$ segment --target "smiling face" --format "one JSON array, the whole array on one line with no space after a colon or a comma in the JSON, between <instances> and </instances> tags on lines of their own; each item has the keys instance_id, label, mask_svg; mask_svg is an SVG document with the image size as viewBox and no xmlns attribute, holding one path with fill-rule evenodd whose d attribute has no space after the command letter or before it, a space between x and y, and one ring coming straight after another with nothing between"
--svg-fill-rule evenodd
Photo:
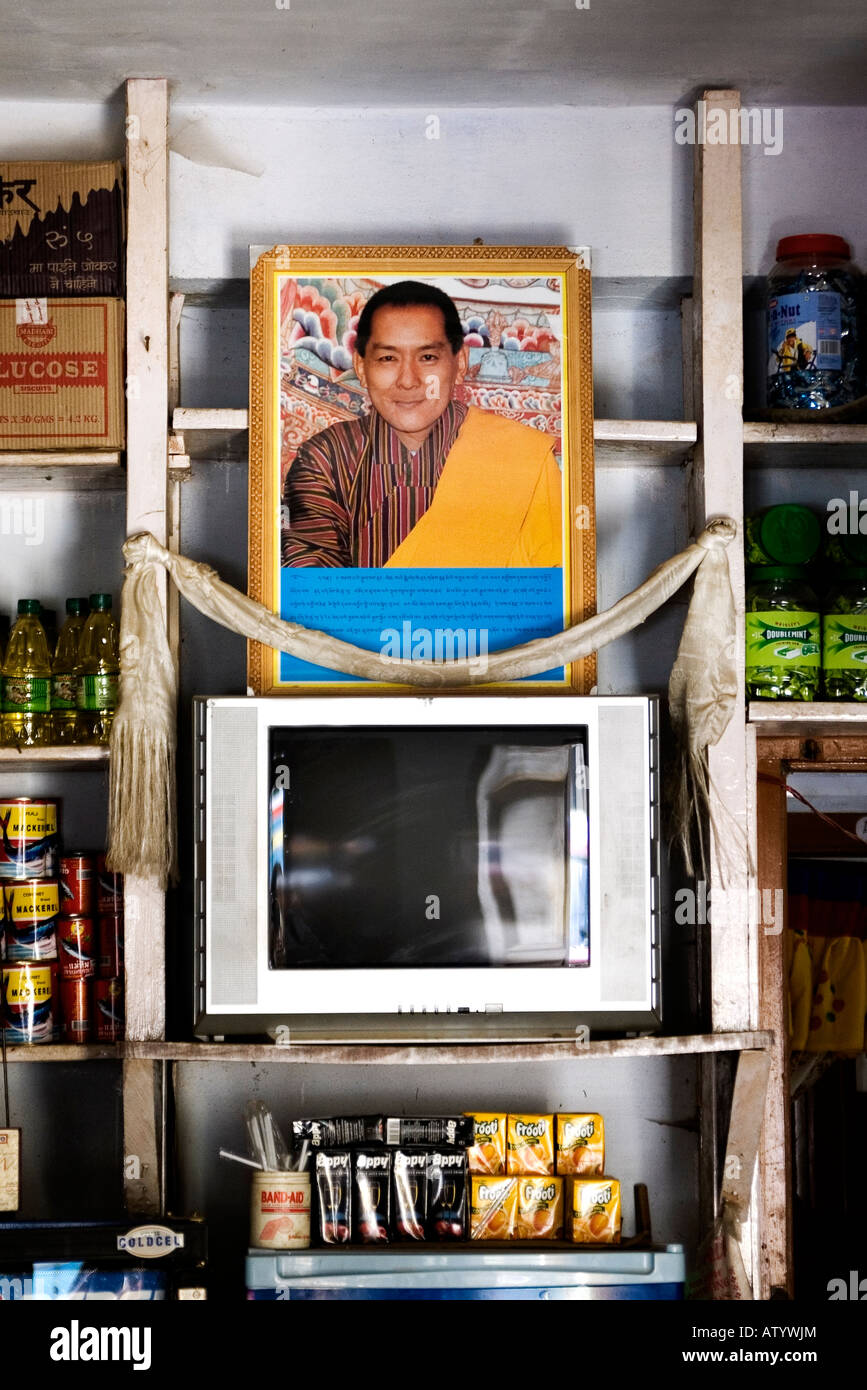
<instances>
[{"instance_id":1,"label":"smiling face","mask_svg":"<svg viewBox=\"0 0 867 1390\"><path fill-rule=\"evenodd\" d=\"M443 315L438 307L427 305L387 305L377 309L373 316L371 333L364 357L354 354L355 370L375 409L394 428L405 447L414 451L424 443L436 421L445 410L457 385L464 379L467 363L467 350L463 347L455 354L447 340Z\"/></svg>"}]
</instances>

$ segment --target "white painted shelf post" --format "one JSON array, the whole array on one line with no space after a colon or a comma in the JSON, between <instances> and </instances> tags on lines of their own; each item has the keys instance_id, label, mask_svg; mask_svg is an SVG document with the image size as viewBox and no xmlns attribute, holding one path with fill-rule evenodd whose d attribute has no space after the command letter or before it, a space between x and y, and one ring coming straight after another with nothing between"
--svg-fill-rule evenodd
<instances>
[{"instance_id":1,"label":"white painted shelf post","mask_svg":"<svg viewBox=\"0 0 867 1390\"><path fill-rule=\"evenodd\" d=\"M127 201L127 535L149 530L163 545L167 543L168 377L168 223L167 82L162 79L133 79L127 82L126 133ZM125 885L126 1037L132 1041L158 1040L165 1037L165 898L156 881L128 876ZM124 1180L129 1210L156 1213L160 1210L162 1137L159 1066L146 1060L124 1061ZM166 609L165 575L160 596Z\"/></svg>"}]
</instances>

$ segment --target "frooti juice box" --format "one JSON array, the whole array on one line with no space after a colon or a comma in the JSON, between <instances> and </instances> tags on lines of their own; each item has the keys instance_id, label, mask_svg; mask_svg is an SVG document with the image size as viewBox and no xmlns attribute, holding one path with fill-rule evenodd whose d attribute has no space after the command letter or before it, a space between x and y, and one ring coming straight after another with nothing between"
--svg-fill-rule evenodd
<instances>
[{"instance_id":1,"label":"frooti juice box","mask_svg":"<svg viewBox=\"0 0 867 1390\"><path fill-rule=\"evenodd\" d=\"M558 1114L556 1120L557 1151L556 1168L558 1174L590 1176L603 1174L605 1165L604 1123L601 1115L592 1113Z\"/></svg>"},{"instance_id":2,"label":"frooti juice box","mask_svg":"<svg viewBox=\"0 0 867 1390\"><path fill-rule=\"evenodd\" d=\"M508 1115L507 1140L507 1172L512 1175L553 1175L555 1171L554 1115L526 1114Z\"/></svg>"},{"instance_id":3,"label":"frooti juice box","mask_svg":"<svg viewBox=\"0 0 867 1390\"><path fill-rule=\"evenodd\" d=\"M516 1223L516 1238L521 1239L560 1239L563 1233L564 1211L563 1195L564 1181L562 1177L519 1177Z\"/></svg>"},{"instance_id":4,"label":"frooti juice box","mask_svg":"<svg viewBox=\"0 0 867 1390\"><path fill-rule=\"evenodd\" d=\"M587 1244L619 1243L621 1235L621 1194L619 1181L605 1176L590 1178L576 1177L572 1182L571 1223L571 1237L576 1243Z\"/></svg>"},{"instance_id":5,"label":"frooti juice box","mask_svg":"<svg viewBox=\"0 0 867 1390\"><path fill-rule=\"evenodd\" d=\"M468 1151L468 1166L471 1173L477 1174L502 1175L506 1173L506 1147L507 1115L488 1112L473 1112L468 1115L473 1121L473 1142Z\"/></svg>"},{"instance_id":6,"label":"frooti juice box","mask_svg":"<svg viewBox=\"0 0 867 1390\"><path fill-rule=\"evenodd\" d=\"M518 1179L505 1176L492 1177L472 1176L472 1184L470 1218L470 1235L472 1240L511 1240L515 1238L518 1191Z\"/></svg>"}]
</instances>

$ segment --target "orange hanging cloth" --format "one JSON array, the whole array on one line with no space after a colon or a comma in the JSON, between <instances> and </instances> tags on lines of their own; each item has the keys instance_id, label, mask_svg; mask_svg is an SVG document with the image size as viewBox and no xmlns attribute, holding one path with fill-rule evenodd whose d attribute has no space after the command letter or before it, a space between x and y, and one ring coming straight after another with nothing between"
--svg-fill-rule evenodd
<instances>
[{"instance_id":1,"label":"orange hanging cloth","mask_svg":"<svg viewBox=\"0 0 867 1390\"><path fill-rule=\"evenodd\" d=\"M562 566L562 481L548 434L472 406L449 453L430 506L387 562L388 568L511 568L556 567Z\"/></svg>"}]
</instances>

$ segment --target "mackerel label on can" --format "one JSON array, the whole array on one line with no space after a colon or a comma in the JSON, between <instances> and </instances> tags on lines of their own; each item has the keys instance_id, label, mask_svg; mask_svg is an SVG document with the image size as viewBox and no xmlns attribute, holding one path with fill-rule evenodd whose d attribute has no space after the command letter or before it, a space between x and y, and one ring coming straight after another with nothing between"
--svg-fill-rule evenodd
<instances>
[{"instance_id":1,"label":"mackerel label on can","mask_svg":"<svg viewBox=\"0 0 867 1390\"><path fill-rule=\"evenodd\" d=\"M6 883L2 890L6 915L6 958L11 961L51 959L56 955L56 927L59 911L59 889L56 881L25 880Z\"/></svg>"},{"instance_id":2,"label":"mackerel label on can","mask_svg":"<svg viewBox=\"0 0 867 1390\"><path fill-rule=\"evenodd\" d=\"M60 879L61 903L64 916L91 916L94 908L94 857L81 852L60 856Z\"/></svg>"},{"instance_id":3,"label":"mackerel label on can","mask_svg":"<svg viewBox=\"0 0 867 1390\"><path fill-rule=\"evenodd\" d=\"M103 978L119 977L123 970L123 915L118 913L101 914L98 920L98 975Z\"/></svg>"},{"instance_id":4,"label":"mackerel label on can","mask_svg":"<svg viewBox=\"0 0 867 1390\"><path fill-rule=\"evenodd\" d=\"M124 1030L123 995L123 983L121 979L96 979L93 986L96 1023L96 1040L101 1041L122 1041Z\"/></svg>"},{"instance_id":5,"label":"mackerel label on can","mask_svg":"<svg viewBox=\"0 0 867 1390\"><path fill-rule=\"evenodd\" d=\"M105 853L100 853L97 858L97 907L99 913L119 913L123 911L123 876L107 869Z\"/></svg>"},{"instance_id":6,"label":"mackerel label on can","mask_svg":"<svg viewBox=\"0 0 867 1390\"><path fill-rule=\"evenodd\" d=\"M63 1020L63 1040L69 1043L82 1043L91 1040L93 1029L93 982L89 979L83 978L61 979L60 992Z\"/></svg>"},{"instance_id":7,"label":"mackerel label on can","mask_svg":"<svg viewBox=\"0 0 867 1390\"><path fill-rule=\"evenodd\" d=\"M53 1041L53 979L51 967L48 963L22 963L2 966L3 992L2 1020L8 1043L45 1043Z\"/></svg>"},{"instance_id":8,"label":"mackerel label on can","mask_svg":"<svg viewBox=\"0 0 867 1390\"><path fill-rule=\"evenodd\" d=\"M64 916L59 919L57 931L58 947L61 975L63 979L91 978L96 972L96 962L93 923L92 918L85 916Z\"/></svg>"},{"instance_id":9,"label":"mackerel label on can","mask_svg":"<svg viewBox=\"0 0 867 1390\"><path fill-rule=\"evenodd\" d=\"M27 798L18 798L0 802L0 878L21 880L53 877L57 866L58 807L56 802L37 802Z\"/></svg>"}]
</instances>

